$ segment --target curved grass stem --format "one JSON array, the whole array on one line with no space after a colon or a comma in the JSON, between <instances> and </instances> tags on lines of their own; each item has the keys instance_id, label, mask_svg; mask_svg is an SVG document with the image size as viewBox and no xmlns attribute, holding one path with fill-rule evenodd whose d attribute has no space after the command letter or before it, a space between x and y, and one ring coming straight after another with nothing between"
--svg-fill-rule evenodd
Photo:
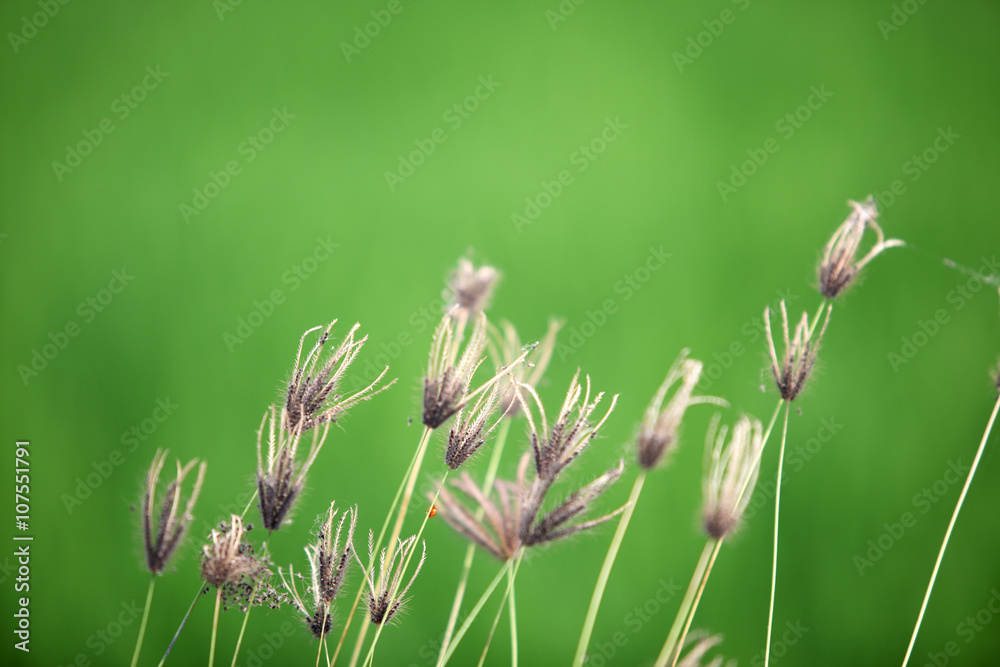
<instances>
[{"instance_id":1,"label":"curved grass stem","mask_svg":"<svg viewBox=\"0 0 1000 667\"><path fill-rule=\"evenodd\" d=\"M1000 396L998 396L972 464L945 533L918 616L903 662L903 667L909 662L936 579L955 524L978 466L988 439L1000 409Z\"/></svg>"},{"instance_id":2,"label":"curved grass stem","mask_svg":"<svg viewBox=\"0 0 1000 667\"><path fill-rule=\"evenodd\" d=\"M474 543L470 543L467 547L453 602L443 637L437 665L442 665L441 660L453 634L470 574L476 546ZM483 494L489 494L495 480L501 456L507 439L511 424L511 419L504 419L500 426L496 441L491 456L482 488ZM476 509L475 520L480 521L484 515L484 511L481 507Z\"/></svg>"},{"instance_id":3,"label":"curved grass stem","mask_svg":"<svg viewBox=\"0 0 1000 667\"><path fill-rule=\"evenodd\" d=\"M138 637L131 664L131 667L136 667L143 642L155 586L156 580L156 575L152 575L151 578L143 614L140 625Z\"/></svg>"},{"instance_id":4,"label":"curved grass stem","mask_svg":"<svg viewBox=\"0 0 1000 667\"><path fill-rule=\"evenodd\" d=\"M201 597L204 584L199 581L199 586L195 596L192 601L176 632L159 663L158 662L158 667L163 667L168 656L173 647L176 642L193 610L194 606Z\"/></svg>"},{"instance_id":5,"label":"curved grass stem","mask_svg":"<svg viewBox=\"0 0 1000 667\"><path fill-rule=\"evenodd\" d=\"M644 468L638 473L624 512L619 522L597 579L581 632L572 665L578 667L583 665L592 634L600 604L613 566L636 505L640 496L646 476Z\"/></svg>"},{"instance_id":6,"label":"curved grass stem","mask_svg":"<svg viewBox=\"0 0 1000 667\"><path fill-rule=\"evenodd\" d=\"M655 667L666 667L670 659L679 649L677 642L682 628L690 612L693 601L708 565L713 545L713 540L709 540L704 547L686 592L661 651L654 663Z\"/></svg>"},{"instance_id":7,"label":"curved grass stem","mask_svg":"<svg viewBox=\"0 0 1000 667\"><path fill-rule=\"evenodd\" d=\"M786 402L786 407L781 444L780 446L776 485L774 531L770 598L767 629L767 643L765 647L765 667L768 667L769 663L776 584L780 506L781 485L784 453L787 439L787 430L790 407L790 402Z\"/></svg>"}]
</instances>

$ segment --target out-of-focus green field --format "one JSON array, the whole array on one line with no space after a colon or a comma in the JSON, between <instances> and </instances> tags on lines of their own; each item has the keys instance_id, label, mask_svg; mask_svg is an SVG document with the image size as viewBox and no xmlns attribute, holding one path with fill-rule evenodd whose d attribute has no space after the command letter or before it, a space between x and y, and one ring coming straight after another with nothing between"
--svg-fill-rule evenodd
<instances>
[{"instance_id":1,"label":"out-of-focus green field","mask_svg":"<svg viewBox=\"0 0 1000 667\"><path fill-rule=\"evenodd\" d=\"M198 587L198 554L207 531L253 491L255 431L268 404L279 399L302 331L340 317L339 335L358 320L369 337L350 382L389 362L397 386L355 410L331 433L291 523L271 539L276 564L305 567L302 545L329 501L360 507L359 536L379 526L418 439L421 379L446 277L461 255L504 273L488 315L514 321L525 340L542 336L549 316L566 318L560 347L539 391L554 414L577 366L603 391L622 394L604 432L557 491L564 496L624 456L630 465L601 508L624 502L636 473L631 442L644 408L681 347L706 363L704 391L729 399L728 422L743 410L767 420L777 399L765 368L762 310L785 297L794 318L819 306L814 266L824 244L848 213L847 199L880 198L885 233L909 243L874 260L855 289L836 304L813 381L791 415L783 497L773 665L900 665L937 550L996 395L989 372L999 353L997 181L1000 176L1000 9L994 2L549 2L147 3L13 0L1 4L0 311L3 317L2 385L4 536L0 578L6 618L2 662L13 665L128 665L147 585L135 503L155 449L209 462L192 532L157 589L140 664L155 665ZM679 452L648 480L611 578L593 638L590 666L653 664L704 542L698 520L704 435L715 408L698 406L685 419ZM1000 651L999 460L994 436L960 515L911 664L992 665ZM613 525L531 553L517 578L520 665L569 664ZM694 626L726 635L720 653L762 666L770 576L776 438L765 451L760 491L744 529L721 552ZM443 521L431 519L426 532L428 560L401 621L381 635L377 664L432 666L465 548ZM312 665L317 646L290 610L252 613L239 665ZM13 453L15 440L30 440L30 592L15 592ZM170 663L204 663L211 629L211 602L197 605ZM495 608L491 602L452 664L475 664ZM30 594L31 653L15 650L13 610ZM218 664L229 664L242 616L232 610L221 617ZM515 424L501 472L511 476L525 442L523 421ZM487 664L509 664L509 625L502 618ZM481 592L498 566L480 553L470 587ZM443 471L441 434L426 461L427 479ZM362 577L356 569L336 615L339 624ZM414 533L427 505L419 501L404 530ZM469 470L481 479L487 458L479 456Z\"/></svg>"}]
</instances>

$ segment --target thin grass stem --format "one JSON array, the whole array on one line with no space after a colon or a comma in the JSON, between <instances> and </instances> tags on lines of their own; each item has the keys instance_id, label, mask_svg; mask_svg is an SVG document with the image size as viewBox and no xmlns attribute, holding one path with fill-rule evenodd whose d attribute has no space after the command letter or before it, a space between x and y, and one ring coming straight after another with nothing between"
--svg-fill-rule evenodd
<instances>
[{"instance_id":1,"label":"thin grass stem","mask_svg":"<svg viewBox=\"0 0 1000 667\"><path fill-rule=\"evenodd\" d=\"M988 439L1000 409L1000 396L998 396L964 485L950 520L933 569L932 573L904 659L902 665L906 667L912 653L919 630L948 544L959 513L963 505L967 493L978 466Z\"/></svg>"},{"instance_id":2,"label":"thin grass stem","mask_svg":"<svg viewBox=\"0 0 1000 667\"><path fill-rule=\"evenodd\" d=\"M398 490L381 529L372 554L373 556L369 563L369 569L373 566L375 554L379 553L389 520L398 505L398 511L393 529L386 548L386 562L390 562L395 547L396 541L399 537L412 494L433 429L425 426L415 454L403 482ZM360 629L350 661L350 667L356 667L368 628L368 624L363 624ZM357 608L361 593L360 589L352 609ZM339 654L340 644L334 654L334 662ZM345 636L349 625L345 624Z\"/></svg>"},{"instance_id":3,"label":"thin grass stem","mask_svg":"<svg viewBox=\"0 0 1000 667\"><path fill-rule=\"evenodd\" d=\"M786 406L782 437L779 453L776 487L775 502L774 536L773 543L771 582L770 598L767 631L767 643L765 647L765 667L768 667L769 663L776 585L779 527L781 483L783 468L783 460L787 437L787 429L790 410L790 401L787 401Z\"/></svg>"},{"instance_id":4,"label":"thin grass stem","mask_svg":"<svg viewBox=\"0 0 1000 667\"><path fill-rule=\"evenodd\" d=\"M453 603L443 637L437 665L441 665L441 660L453 634L470 574L476 547L475 543L470 543L467 547L465 556L459 578ZM494 483L502 454L511 425L511 419L504 419L500 426L495 444L491 456L482 488L483 494L488 494ZM481 521L485 512L480 506L476 511L475 517L476 521Z\"/></svg>"},{"instance_id":5,"label":"thin grass stem","mask_svg":"<svg viewBox=\"0 0 1000 667\"><path fill-rule=\"evenodd\" d=\"M572 665L576 667L581 667L584 662L596 620L597 615L610 574L636 505L640 496L646 476L646 471L642 470L638 473L624 512L619 522L607 553L596 583L581 632Z\"/></svg>"},{"instance_id":6,"label":"thin grass stem","mask_svg":"<svg viewBox=\"0 0 1000 667\"><path fill-rule=\"evenodd\" d=\"M199 581L199 586L195 596L192 601L176 632L159 663L158 662L158 667L163 667L168 656L184 627L193 610L194 607L198 600L202 597L203 583Z\"/></svg>"},{"instance_id":7,"label":"thin grass stem","mask_svg":"<svg viewBox=\"0 0 1000 667\"><path fill-rule=\"evenodd\" d=\"M523 550L519 550L517 557L509 560L503 565L474 606L472 610L455 635L444 654L444 658L441 662L442 665L446 665L464 636L483 607L496 588L500 581L513 566L515 562L519 563L523 554Z\"/></svg>"},{"instance_id":8,"label":"thin grass stem","mask_svg":"<svg viewBox=\"0 0 1000 667\"><path fill-rule=\"evenodd\" d=\"M724 538L721 538L715 541L708 564L701 581L683 629L677 643L678 646L683 646L699 604L716 559L721 548ZM674 651L674 656L670 667L675 667L679 659L680 651Z\"/></svg>"},{"instance_id":9,"label":"thin grass stem","mask_svg":"<svg viewBox=\"0 0 1000 667\"><path fill-rule=\"evenodd\" d=\"M219 615L221 605L222 591L221 586L217 591L216 601L214 610L212 631L211 636L210 650L208 662L208 667L213 667L215 654L218 627Z\"/></svg>"},{"instance_id":10,"label":"thin grass stem","mask_svg":"<svg viewBox=\"0 0 1000 667\"><path fill-rule=\"evenodd\" d=\"M139 630L139 633L131 664L131 667L136 667L143 642L155 586L156 579L156 575L152 575L151 578L143 614Z\"/></svg>"},{"instance_id":11,"label":"thin grass stem","mask_svg":"<svg viewBox=\"0 0 1000 667\"><path fill-rule=\"evenodd\" d=\"M689 613L699 585L706 570L713 546L713 540L709 540L704 547L680 607L676 615L665 642L655 662L655 667L665 667L672 656L678 649L677 640Z\"/></svg>"}]
</instances>

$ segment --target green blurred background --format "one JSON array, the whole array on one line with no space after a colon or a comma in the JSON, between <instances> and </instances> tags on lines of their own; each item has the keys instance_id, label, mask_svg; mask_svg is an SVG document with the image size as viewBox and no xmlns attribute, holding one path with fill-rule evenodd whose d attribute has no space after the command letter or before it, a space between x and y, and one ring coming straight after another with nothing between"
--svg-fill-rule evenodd
<instances>
[{"instance_id":1,"label":"green blurred background","mask_svg":"<svg viewBox=\"0 0 1000 667\"><path fill-rule=\"evenodd\" d=\"M128 664L138 630L134 620L109 644L122 608L142 603L147 586L134 503L155 448L209 461L193 532L158 587L141 664L155 664L197 587L197 556L203 533L253 486L254 432L266 406L278 397L302 330L337 317L371 335L356 369L389 358L398 386L348 415L314 466L293 524L272 540L277 563L304 565L301 546L326 503L360 504L361 530L377 529L419 435L419 388L431 331L421 309L433 307L458 256L493 264L504 273L489 315L514 321L525 338L542 336L549 315L565 317L564 344L539 391L554 411L577 365L621 400L605 431L571 476L579 484L629 453L636 422L677 351L688 345L714 377L704 388L752 414L767 420L775 392L761 393L765 346L753 319L784 294L794 315L817 306L814 261L853 200L877 194L886 232L911 244L880 256L834 312L815 378L792 415L783 510L776 627L799 626L774 664L900 664L943 531L960 490L948 465L970 463L994 399L989 370L1000 352L997 288L943 265L944 256L996 280L1000 10L995 2L707 3L573 2L138 3L3 1L2 110L2 413L6 445L30 438L32 471L31 654L13 651L10 614L1 655L6 665ZM651 665L681 597L660 605L671 586L684 588L704 541L698 528L703 437L713 408L689 412L679 453L648 481L600 610L590 664ZM954 641L952 665L993 665L1000 650L1000 622L988 608L1000 585L1000 465L993 437L959 521L911 664L924 664ZM607 527L533 554L520 572L517 594L522 665L568 664L612 529ZM773 505L764 495L758 512L722 552L694 626L725 634L722 652L750 665L763 665ZM379 665L427 665L445 621L464 546L442 521L431 521L426 534L429 556L404 619L380 639ZM269 664L312 664L316 646L290 611L253 614L240 665L277 651ZM205 660L212 604L200 603L175 651L174 665ZM223 615L219 662L228 664L242 615ZM486 620L471 633L455 664L474 661L486 635ZM840 428L807 459L793 450L818 436L825 419ZM489 663L509 663L507 620L502 621ZM76 487L113 457L121 463L93 491ZM2 571L4 609L14 608L11 546ZM480 555L471 587L480 591L497 567ZM624 502L636 471L632 466L603 503ZM238 324L260 308L269 313L237 344ZM889 548L859 574L858 562L880 538ZM524 440L517 424L503 470L509 474ZM916 519L897 539L887 530L907 511ZM768 447L761 479L774 479L777 448ZM176 406L162 423L152 421L159 400ZM671 255L654 272L643 269L655 251ZM425 470L441 470L439 438ZM132 427L153 431L133 442Z\"/></svg>"}]
</instances>

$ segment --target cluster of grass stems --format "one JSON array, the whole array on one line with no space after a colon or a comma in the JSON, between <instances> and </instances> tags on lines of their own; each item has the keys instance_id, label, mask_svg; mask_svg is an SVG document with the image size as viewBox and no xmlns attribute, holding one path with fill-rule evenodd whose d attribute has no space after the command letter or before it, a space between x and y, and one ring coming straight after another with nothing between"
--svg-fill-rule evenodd
<instances>
[{"instance_id":1,"label":"cluster of grass stems","mask_svg":"<svg viewBox=\"0 0 1000 667\"><path fill-rule=\"evenodd\" d=\"M300 341L282 403L267 409L257 434L257 492L240 515L232 515L211 532L203 547L199 588L158 664L163 666L198 600L214 590L214 614L207 664L215 664L220 610L235 605L244 615L230 664L235 666L254 606L289 607L317 640L315 664L373 665L383 631L396 620L428 552L422 538L428 519L438 513L468 541L435 665L446 666L496 591L501 595L478 662L484 664L496 629L506 613L510 627L510 663L519 664L515 581L527 550L618 519L570 662L573 667L584 665L605 589L648 475L669 461L687 408L700 404L729 407L723 398L694 395L703 366L682 350L637 425L634 448L638 470L626 504L592 518L600 497L623 473L624 461L555 504L545 498L557 479L598 435L614 409L617 395L606 401L577 370L560 411L548 414L534 389L551 358L560 324L553 320L541 342L523 346L513 325L492 326L484 315L498 272L461 260L446 292L451 304L433 335L423 394L423 430L378 532L368 531L367 558L354 545L359 508L338 509L333 503L319 518L315 542L305 546L308 575L270 563L269 545L297 502L310 470L338 417L393 385L384 369L372 383L349 395L341 391L345 376L368 337L357 338L358 324L335 346L331 341L334 323L307 331ZM874 201L850 202L853 210L823 250L817 273L821 303L792 326L783 302L779 314L764 310L771 376L779 397L766 425L744 414L728 427L715 415L706 436L702 525L707 539L673 622L653 663L658 667L723 665L723 656L709 657L722 638L691 631L696 612L723 544L740 526L768 443L780 418L770 595L764 643L764 665L769 665L778 563L782 467L792 404L807 385L836 302L872 258L903 242L883 239ZM146 478L142 512L146 565L151 577L131 666L140 662L156 582L188 529L206 471L205 462L176 463L174 480L160 483L168 452L157 451ZM415 531L404 539L405 523L434 433L449 423L443 471L428 497L429 507ZM903 661L908 664L949 540L1000 407L998 397L942 541ZM528 441L514 480L497 477L514 420L525 421ZM465 599L477 549L501 562L491 582L470 606ZM492 446L481 482L463 470L490 438ZM255 505L267 536L254 545L247 516ZM359 567L362 581L352 596L340 590L349 569ZM858 258L862 238L868 230L877 237L865 255ZM771 331L772 315L781 318L780 336Z\"/></svg>"}]
</instances>

